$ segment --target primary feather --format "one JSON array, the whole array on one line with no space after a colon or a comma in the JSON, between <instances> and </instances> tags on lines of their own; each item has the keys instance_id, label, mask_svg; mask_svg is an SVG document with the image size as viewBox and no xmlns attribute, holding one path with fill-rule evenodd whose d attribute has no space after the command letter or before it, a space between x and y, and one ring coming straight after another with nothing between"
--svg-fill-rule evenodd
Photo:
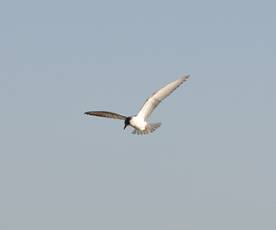
<instances>
[{"instance_id":1,"label":"primary feather","mask_svg":"<svg viewBox=\"0 0 276 230\"><path fill-rule=\"evenodd\" d=\"M104 111L89 111L84 113L87 115L90 115L95 116L109 118L123 120L124 120L128 117L112 112Z\"/></svg>"}]
</instances>

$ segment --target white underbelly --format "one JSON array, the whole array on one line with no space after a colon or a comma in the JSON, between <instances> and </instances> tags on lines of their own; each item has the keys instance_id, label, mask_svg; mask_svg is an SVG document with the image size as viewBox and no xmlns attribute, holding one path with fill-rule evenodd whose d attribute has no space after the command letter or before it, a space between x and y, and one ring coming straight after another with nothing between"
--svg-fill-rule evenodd
<instances>
[{"instance_id":1,"label":"white underbelly","mask_svg":"<svg viewBox=\"0 0 276 230\"><path fill-rule=\"evenodd\" d=\"M145 130L147 123L144 121L145 120L138 117L133 117L130 121L130 125L133 127L142 131Z\"/></svg>"}]
</instances>

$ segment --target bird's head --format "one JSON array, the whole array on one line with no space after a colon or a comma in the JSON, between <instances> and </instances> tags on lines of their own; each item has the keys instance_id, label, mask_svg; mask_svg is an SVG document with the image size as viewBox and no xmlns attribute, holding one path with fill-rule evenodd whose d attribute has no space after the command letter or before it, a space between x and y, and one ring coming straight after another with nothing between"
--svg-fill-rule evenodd
<instances>
[{"instance_id":1,"label":"bird's head","mask_svg":"<svg viewBox=\"0 0 276 230\"><path fill-rule=\"evenodd\" d=\"M130 123L131 117L127 117L125 120L124 125L124 130L129 124L130 126Z\"/></svg>"}]
</instances>

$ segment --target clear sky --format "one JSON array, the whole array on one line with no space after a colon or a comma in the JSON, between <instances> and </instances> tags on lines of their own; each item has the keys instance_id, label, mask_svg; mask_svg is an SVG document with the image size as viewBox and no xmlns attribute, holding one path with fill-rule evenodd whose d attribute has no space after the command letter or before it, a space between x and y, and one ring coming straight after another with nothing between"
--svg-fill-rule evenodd
<instances>
[{"instance_id":1,"label":"clear sky","mask_svg":"<svg viewBox=\"0 0 276 230\"><path fill-rule=\"evenodd\" d=\"M0 163L0 230L73 230L77 229L118 230L203 230L245 230L276 230L276 120L276 29L275 1L251 1L247 0L211 1L82 1L49 0L45 1L16 0L0 2ZM123 130L123 122L83 116L86 110L107 110L133 116L152 92L185 73L192 77L159 106L150 119L154 122L162 121L162 126L154 134L146 136L133 136L130 128Z\"/></svg>"}]
</instances>

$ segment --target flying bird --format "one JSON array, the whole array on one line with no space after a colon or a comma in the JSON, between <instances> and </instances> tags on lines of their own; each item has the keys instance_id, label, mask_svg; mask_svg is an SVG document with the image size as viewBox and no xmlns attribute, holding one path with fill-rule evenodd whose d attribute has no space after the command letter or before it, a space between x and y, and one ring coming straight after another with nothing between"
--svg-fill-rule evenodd
<instances>
[{"instance_id":1,"label":"flying bird","mask_svg":"<svg viewBox=\"0 0 276 230\"><path fill-rule=\"evenodd\" d=\"M185 81L189 78L189 75L185 75L179 79L172 82L168 84L152 94L146 101L136 116L127 116L121 115L117 113L105 111L91 111L85 112L86 115L90 115L95 116L115 119L124 120L124 129L129 125L134 128L132 134L138 134L138 135L151 133L161 126L161 122L155 123L150 123L147 121L149 117L154 110L159 104L163 100L168 96Z\"/></svg>"}]
</instances>

